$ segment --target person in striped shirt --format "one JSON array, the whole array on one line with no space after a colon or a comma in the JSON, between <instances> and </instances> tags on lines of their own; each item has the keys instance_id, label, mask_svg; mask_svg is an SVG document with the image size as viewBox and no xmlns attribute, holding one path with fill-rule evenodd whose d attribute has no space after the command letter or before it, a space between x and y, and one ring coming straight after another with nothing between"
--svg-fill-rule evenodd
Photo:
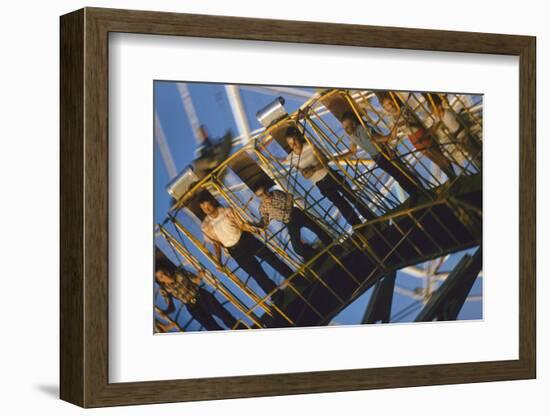
<instances>
[{"instance_id":1,"label":"person in striped shirt","mask_svg":"<svg viewBox=\"0 0 550 416\"><path fill-rule=\"evenodd\" d=\"M271 180L266 179L258 182L254 187L253 190L256 195L261 200L259 210L261 216L261 220L258 226L264 228L268 226L271 221L278 221L284 224L288 232L293 249L300 256L306 261L312 258L318 252L313 247L303 242L301 236L301 229L306 228L313 232L322 242L326 246L332 243L332 238L323 228L308 216L300 209L293 204L293 199L291 194L276 189L270 190L273 184Z\"/></svg>"},{"instance_id":2,"label":"person in striped shirt","mask_svg":"<svg viewBox=\"0 0 550 416\"><path fill-rule=\"evenodd\" d=\"M173 264L166 259L157 259L155 266L155 279L160 288L160 293L164 300L167 306L164 313L170 314L175 310L174 299L178 300L184 304L192 317L195 320L207 330L220 330L224 329L214 320L213 315L221 319L229 330L236 325L237 321L233 316L216 298L213 294L201 286L202 276L202 272L195 274L183 268L175 268Z\"/></svg>"}]
</instances>

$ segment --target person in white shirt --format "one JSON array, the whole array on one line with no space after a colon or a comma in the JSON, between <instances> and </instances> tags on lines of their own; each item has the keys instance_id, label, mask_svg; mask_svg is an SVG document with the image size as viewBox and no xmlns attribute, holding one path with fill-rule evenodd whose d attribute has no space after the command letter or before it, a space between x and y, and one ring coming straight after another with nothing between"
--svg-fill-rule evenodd
<instances>
[{"instance_id":1,"label":"person in white shirt","mask_svg":"<svg viewBox=\"0 0 550 416\"><path fill-rule=\"evenodd\" d=\"M355 113L349 111L344 113L341 119L342 125L352 144L349 151L340 155L341 159L356 154L358 146L365 151L381 169L386 172L396 180L403 190L407 192L411 198L417 198L422 185L417 177L416 173L412 171L397 158L391 161L388 156L376 142L384 143L388 140L376 131L372 126L367 125L367 129L361 124Z\"/></svg>"},{"instance_id":2,"label":"person in white shirt","mask_svg":"<svg viewBox=\"0 0 550 416\"><path fill-rule=\"evenodd\" d=\"M391 140L397 137L398 131L407 137L416 150L422 155L430 160L441 169L450 180L456 179L456 174L453 169L452 163L446 158L434 136L426 130L416 114L396 95L393 96L388 92L377 94L381 105L389 116L393 118L394 124L389 135L384 137Z\"/></svg>"},{"instance_id":3,"label":"person in white shirt","mask_svg":"<svg viewBox=\"0 0 550 416\"><path fill-rule=\"evenodd\" d=\"M287 158L287 162L298 169L305 179L312 181L317 187L322 195L332 202L337 208L349 224L353 226L359 225L361 221L354 208L367 220L371 220L376 218L375 214L367 207L355 198L354 192L343 176L335 170L329 168L326 160L320 150L307 143L301 132L295 127L291 126L286 130L285 137L291 151Z\"/></svg>"},{"instance_id":4,"label":"person in white shirt","mask_svg":"<svg viewBox=\"0 0 550 416\"><path fill-rule=\"evenodd\" d=\"M218 270L223 270L222 261L222 248L225 248L241 268L255 280L266 294L274 292L277 287L263 269L257 257L265 261L282 276L286 279L292 275L293 271L267 247L252 234L262 231L242 220L232 208L220 206L218 202L210 194L204 193L199 196L199 202L201 209L206 215L201 226L205 242L212 244L214 247Z\"/></svg>"},{"instance_id":5,"label":"person in white shirt","mask_svg":"<svg viewBox=\"0 0 550 416\"><path fill-rule=\"evenodd\" d=\"M482 150L475 139L471 136L467 128L459 121L458 117L454 111L444 106L442 100L438 94L426 94L432 107L432 115L435 121L430 127L430 133L435 134L456 162L462 165L467 164L470 157L472 161L479 169L481 166L481 154Z\"/></svg>"}]
</instances>

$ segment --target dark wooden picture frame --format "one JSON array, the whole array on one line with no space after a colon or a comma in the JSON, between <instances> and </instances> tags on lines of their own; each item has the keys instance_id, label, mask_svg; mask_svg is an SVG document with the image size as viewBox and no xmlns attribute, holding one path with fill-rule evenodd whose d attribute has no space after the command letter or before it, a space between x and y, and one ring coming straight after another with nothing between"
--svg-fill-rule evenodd
<instances>
[{"instance_id":1,"label":"dark wooden picture frame","mask_svg":"<svg viewBox=\"0 0 550 416\"><path fill-rule=\"evenodd\" d=\"M60 395L63 400L85 407L91 407L342 391L536 378L535 290L536 200L535 180L536 72L536 42L534 37L522 36L335 24L91 8L85 8L63 16L60 21L61 37L60 64L61 158L60 335ZM520 74L519 117L520 194L519 345L519 359L515 360L298 373L123 383L109 383L108 373L108 43L109 32L286 42L510 55L519 57Z\"/></svg>"}]
</instances>

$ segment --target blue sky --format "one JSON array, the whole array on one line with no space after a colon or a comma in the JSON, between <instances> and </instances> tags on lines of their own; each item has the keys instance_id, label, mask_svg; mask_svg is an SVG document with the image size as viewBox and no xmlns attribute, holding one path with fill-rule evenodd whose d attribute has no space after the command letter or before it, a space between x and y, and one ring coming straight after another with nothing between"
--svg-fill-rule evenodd
<instances>
[{"instance_id":1,"label":"blue sky","mask_svg":"<svg viewBox=\"0 0 550 416\"><path fill-rule=\"evenodd\" d=\"M182 170L193 161L196 144L176 82L155 81L154 86L155 108L178 172ZM238 130L233 117L228 99L223 84L196 83L187 83L199 121L207 127L210 137L219 138L230 128L236 135ZM170 179L156 142L155 143L154 193L155 223L162 223L172 202L166 190L166 186ZM255 116L256 112L274 99L275 95L241 89L241 96L251 130L261 127ZM369 290L344 310L334 319L335 323L346 324L357 323L362 317L372 291ZM401 318L403 322L411 321L420 309L420 305L411 306L415 301L409 297L395 293L391 316L399 316L400 312L410 307L412 311ZM458 319L480 319L482 315L482 302L466 302ZM423 286L423 281L400 271L397 278L397 284L402 287L412 289ZM285 107L289 113L295 110L305 101L281 94L286 100ZM457 253L449 258L441 269L448 272L461 256ZM482 291L482 279L478 278L470 294L480 295ZM184 309L179 317L178 322L185 322L188 317ZM195 322L191 322L188 330L199 329ZM163 249L169 256L174 257L164 244Z\"/></svg>"}]
</instances>

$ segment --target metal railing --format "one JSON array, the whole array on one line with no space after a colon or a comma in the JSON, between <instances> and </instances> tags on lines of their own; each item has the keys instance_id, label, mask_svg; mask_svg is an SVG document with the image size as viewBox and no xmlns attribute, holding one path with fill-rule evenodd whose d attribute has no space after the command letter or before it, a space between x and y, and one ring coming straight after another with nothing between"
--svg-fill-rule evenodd
<instances>
[{"instance_id":1,"label":"metal railing","mask_svg":"<svg viewBox=\"0 0 550 416\"><path fill-rule=\"evenodd\" d=\"M445 206L474 235L481 216L480 208L446 194L425 192L423 202L411 207L402 205L404 197L393 186L394 181L371 160L364 157L342 159L340 155L351 150L350 140L341 132L340 122L322 102L331 96L341 96L365 129L367 122L384 134L389 134L397 121L385 114L375 93L367 91L327 90L307 101L300 109L264 131L258 131L253 141L237 150L203 179L195 184L170 210L166 219L159 227L160 233L181 259L197 270L207 270L205 282L240 315L236 327L255 328L266 326L266 319L281 319L289 326L296 325L296 317L291 316L272 299L280 289L285 291L323 322L357 298L376 277L398 267L413 264L414 258L422 259L433 256L409 236L420 234L434 246L439 256L447 250L429 231L423 222L426 217L432 218L453 242L454 247L461 247L461 240L434 212L435 207ZM239 192L233 187L240 180L232 173L231 164L244 152L283 190L292 194L295 204L335 239L306 262L292 249L285 227L268 227L262 242L293 270L292 276L274 282L277 287L269 293L260 293L251 286L250 278L239 265L228 257L220 272L211 271L216 259L203 241L200 231L184 224L193 214L184 207L202 190L208 190L224 205L232 208L245 222L254 223L259 219L255 207L253 194L244 185ZM269 133L289 121L301 127L305 139L328 167L328 171L334 180L341 181L332 171L337 170L353 187L354 193L345 197L377 214L377 218L352 228L336 211L332 204L290 166L281 161L284 151ZM443 124L443 140L432 133L432 145L441 148L458 173L456 179L443 181L437 167L427 161L423 154L411 145L404 134L398 134L390 147L373 142L397 169L408 168L404 175L417 174L427 190L448 189L462 177L480 174L481 149L475 156L459 148L461 161L451 146L460 147L456 136ZM430 103L420 95L410 93L402 105L417 118L417 122L428 132L436 120L429 107ZM301 289L310 284L318 285L332 297L334 304L330 311L322 310ZM323 270L334 267L354 290L344 296L328 280ZM365 274L358 274L343 258L343 254L352 253L374 267ZM475 124L466 133L481 132L482 119L478 112L464 107ZM460 96L453 94L450 101L443 95L448 111L454 111L451 101L465 104ZM417 257L404 256L398 248L404 245L411 247ZM396 241L387 237L388 227L400 238ZM372 240L377 240L377 247L372 246ZM397 101L397 93L389 93Z\"/></svg>"}]
</instances>

